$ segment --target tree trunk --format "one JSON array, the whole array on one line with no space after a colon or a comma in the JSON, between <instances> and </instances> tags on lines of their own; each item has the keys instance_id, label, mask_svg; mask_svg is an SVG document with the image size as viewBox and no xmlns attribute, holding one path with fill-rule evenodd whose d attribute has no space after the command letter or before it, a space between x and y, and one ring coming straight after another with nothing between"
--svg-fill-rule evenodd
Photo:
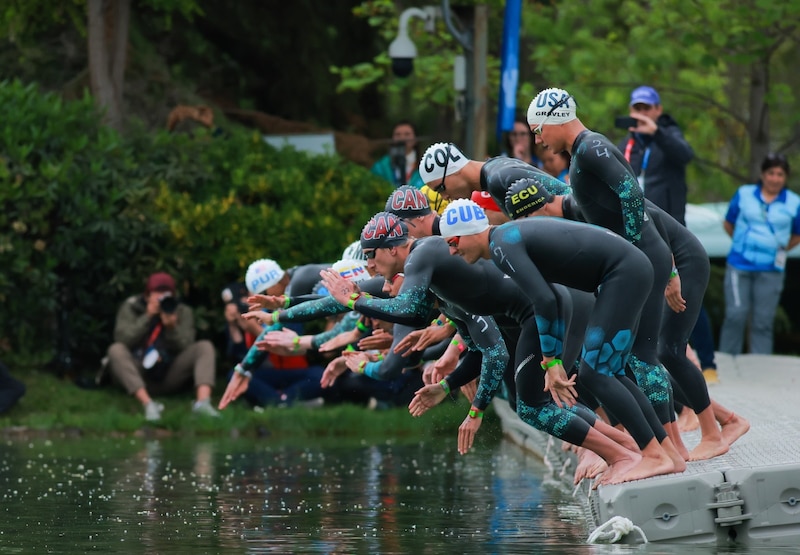
<instances>
[{"instance_id":1,"label":"tree trunk","mask_svg":"<svg viewBox=\"0 0 800 555\"><path fill-rule=\"evenodd\" d=\"M753 62L751 67L749 111L750 159L749 169L751 178L755 179L760 176L760 166L763 159L770 150L769 138L770 132L769 106L767 102L767 95L769 83L769 58Z\"/></svg>"},{"instance_id":2,"label":"tree trunk","mask_svg":"<svg viewBox=\"0 0 800 555\"><path fill-rule=\"evenodd\" d=\"M119 131L123 131L122 96L127 48L130 11L130 0L87 0L88 29L88 54L91 91L97 103L104 111L104 120L107 125Z\"/></svg>"}]
</instances>

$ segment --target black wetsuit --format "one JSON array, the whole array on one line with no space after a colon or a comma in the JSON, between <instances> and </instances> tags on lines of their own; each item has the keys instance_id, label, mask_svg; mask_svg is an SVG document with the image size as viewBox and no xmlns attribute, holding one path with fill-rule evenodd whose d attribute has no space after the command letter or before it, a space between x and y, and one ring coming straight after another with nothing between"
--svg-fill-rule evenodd
<instances>
[{"instance_id":1,"label":"black wetsuit","mask_svg":"<svg viewBox=\"0 0 800 555\"><path fill-rule=\"evenodd\" d=\"M404 282L398 295L391 299L359 299L353 307L367 316L398 322L413 317L408 308L419 305L430 290L443 302L442 310L457 323L458 328L467 343L491 343L497 335L496 327L500 326L510 346L516 345L513 367L516 393L516 409L521 418L538 429L577 445L582 443L597 416L581 405L568 409L559 408L544 389L544 375L541 369L540 337L532 302L519 288L490 262L482 260L468 265L460 256L450 256L448 244L440 237L434 236L414 241L404 267ZM565 288L559 288L551 293L556 300L557 324L544 343L547 354L555 353L569 361L576 358L580 342L571 342L572 350L564 354L564 341L574 315L580 320L576 325L579 330L583 329L592 301L578 291L573 297ZM494 371L484 368L474 405L479 408L486 407L503 374L496 373L497 365L491 365ZM472 350L458 367L475 365L476 357Z\"/></svg>"},{"instance_id":2,"label":"black wetsuit","mask_svg":"<svg viewBox=\"0 0 800 555\"><path fill-rule=\"evenodd\" d=\"M706 382L696 365L686 357L686 348L692 331L701 309L710 274L710 263L705 249L695 235L666 212L647 200L647 210L659 230L671 249L681 281L681 294L686 303L686 309L678 314L666 305L664 310L659 343L659 358L679 386L675 393L682 401L698 413L709 407L710 401Z\"/></svg>"},{"instance_id":3,"label":"black wetsuit","mask_svg":"<svg viewBox=\"0 0 800 555\"><path fill-rule=\"evenodd\" d=\"M634 342L642 307L650 294L653 271L644 254L617 235L597 226L554 218L530 218L525 220L506 223L490 231L490 248L493 261L504 272L510 276L533 301L543 349L548 353L548 346L556 346L561 327L558 317L558 304L549 283L558 283L580 290L598 293L586 330L579 372L581 381L612 415L626 427L642 449L655 437L660 443L666 436L651 405L640 389L625 375L625 365Z\"/></svg>"}]
</instances>

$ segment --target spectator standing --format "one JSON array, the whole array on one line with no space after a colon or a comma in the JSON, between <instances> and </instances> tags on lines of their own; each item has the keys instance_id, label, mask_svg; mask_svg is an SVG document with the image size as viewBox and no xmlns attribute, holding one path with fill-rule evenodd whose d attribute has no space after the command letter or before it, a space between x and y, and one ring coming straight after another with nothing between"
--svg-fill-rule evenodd
<instances>
[{"instance_id":1,"label":"spectator standing","mask_svg":"<svg viewBox=\"0 0 800 555\"><path fill-rule=\"evenodd\" d=\"M653 87L641 86L632 91L629 104L629 115L638 121L636 126L629 129L629 134L618 146L632 167L647 198L685 226L685 213L687 198L686 168L694 156L693 150L684 137L676 121L669 115L664 113L659 94ZM696 350L705 379L710 384L718 381L714 352L714 340L709 317L702 306L690 338L691 345Z\"/></svg>"},{"instance_id":2,"label":"spectator standing","mask_svg":"<svg viewBox=\"0 0 800 555\"><path fill-rule=\"evenodd\" d=\"M114 342L107 351L109 369L113 378L140 401L145 411L145 418L149 421L160 420L164 405L151 399L151 394L166 394L181 391L192 379L196 390L196 400L192 408L193 412L209 416L218 416L218 412L211 406L210 399L215 380L216 364L214 347L209 340L197 340L192 308L177 299L175 281L171 275L160 272L149 275L144 293L130 297L123 302L118 311L114 331Z\"/></svg>"},{"instance_id":3,"label":"spectator standing","mask_svg":"<svg viewBox=\"0 0 800 555\"><path fill-rule=\"evenodd\" d=\"M800 196L789 190L787 184L790 168L786 157L780 154L768 154L762 162L760 180L755 184L742 185L737 191L730 202L723 226L733 241L727 260L724 282L725 314L720 337L720 351L735 355L742 353L745 328L749 317L749 352L759 354L771 354L773 350L773 324L784 283L787 252L800 243Z\"/></svg>"}]
</instances>

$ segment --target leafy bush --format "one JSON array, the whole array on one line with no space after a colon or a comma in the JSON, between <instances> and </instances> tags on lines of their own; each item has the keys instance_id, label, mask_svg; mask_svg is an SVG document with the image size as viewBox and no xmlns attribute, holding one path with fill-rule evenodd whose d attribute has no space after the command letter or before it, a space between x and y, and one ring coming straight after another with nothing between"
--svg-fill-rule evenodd
<instances>
[{"instance_id":1,"label":"leafy bush","mask_svg":"<svg viewBox=\"0 0 800 555\"><path fill-rule=\"evenodd\" d=\"M391 187L360 167L333 156L312 157L292 150L276 151L253 133L232 128L219 138L200 131L192 135L149 134L135 127L125 138L102 126L91 97L65 103L55 94L41 94L36 87L15 81L0 83L0 98L7 113L0 126L0 265L0 350L10 351L5 357L19 364L40 364L58 355L60 363L68 367L72 360L95 364L109 343L117 306L127 296L141 291L147 274L165 270L175 275L188 302L195 307L201 335L221 326L220 289L230 281L241 279L248 264L256 258L272 257L285 267L308 262L335 261L346 244L356 239L367 218L382 207Z\"/></svg>"}]
</instances>

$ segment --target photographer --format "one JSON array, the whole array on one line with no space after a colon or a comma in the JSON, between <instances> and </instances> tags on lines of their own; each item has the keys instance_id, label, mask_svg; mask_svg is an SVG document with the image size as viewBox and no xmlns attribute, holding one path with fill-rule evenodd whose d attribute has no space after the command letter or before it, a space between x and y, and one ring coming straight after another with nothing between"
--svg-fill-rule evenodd
<instances>
[{"instance_id":1,"label":"photographer","mask_svg":"<svg viewBox=\"0 0 800 555\"><path fill-rule=\"evenodd\" d=\"M193 412L210 416L218 416L217 411L211 406L210 398L215 376L215 354L212 342L205 340L195 341L196 333L192 309L176 299L175 280L167 273L156 273L149 276L144 294L129 297L118 310L114 332L114 342L107 351L110 372L113 378L140 401L144 407L146 421L160 420L164 405L152 400L151 394L166 394L180 391L193 379L196 395Z\"/></svg>"}]
</instances>

